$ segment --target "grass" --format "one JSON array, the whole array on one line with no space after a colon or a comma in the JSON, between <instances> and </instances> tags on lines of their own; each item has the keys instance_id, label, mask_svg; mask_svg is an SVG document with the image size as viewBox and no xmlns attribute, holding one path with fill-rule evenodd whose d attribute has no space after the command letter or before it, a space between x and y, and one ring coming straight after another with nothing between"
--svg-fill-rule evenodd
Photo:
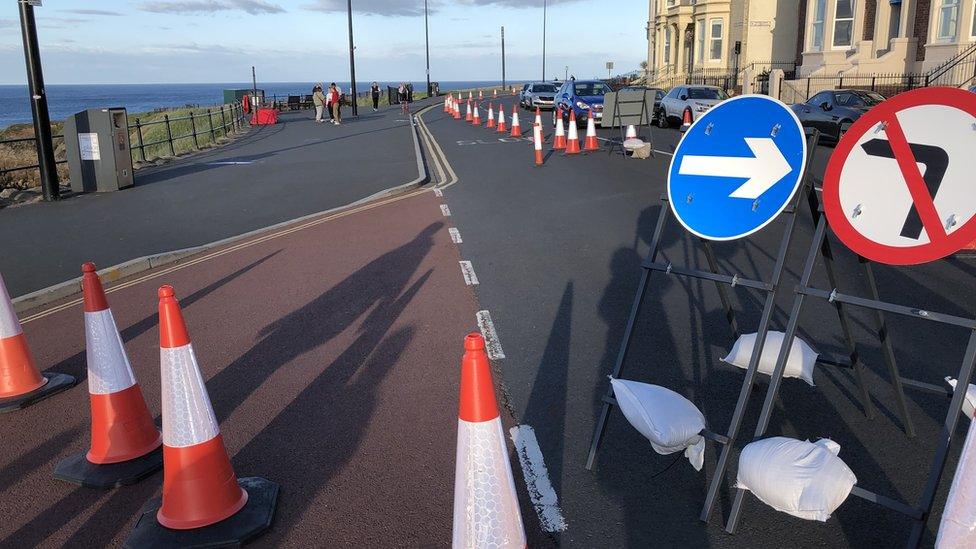
<instances>
[{"instance_id":1,"label":"grass","mask_svg":"<svg viewBox=\"0 0 976 549\"><path fill-rule=\"evenodd\" d=\"M229 107L224 107L224 119L221 119L221 106L210 108L210 116L207 115L207 108L193 107L129 114L128 119L131 127L130 139L135 167L163 158L182 155L197 150L209 148L226 140L233 129ZM25 142L0 144L0 170L37 164L36 148L33 140ZM29 169L0 174L0 190L7 188L26 189L40 185L38 169ZM0 141L9 139L30 138L34 135L32 124L17 124L0 131ZM56 162L66 160L66 151L63 139L57 137L54 141ZM57 164L58 177L63 183L69 179L67 164ZM63 122L56 122L51 125L53 135L60 135L63 130ZM136 127L137 119L141 127L141 141L145 146L143 151L136 149L140 141ZM173 148L169 144L165 117L169 117L169 130L173 138ZM197 134L196 141L193 137L194 126ZM225 122L228 126L226 132L222 127Z\"/></svg>"}]
</instances>

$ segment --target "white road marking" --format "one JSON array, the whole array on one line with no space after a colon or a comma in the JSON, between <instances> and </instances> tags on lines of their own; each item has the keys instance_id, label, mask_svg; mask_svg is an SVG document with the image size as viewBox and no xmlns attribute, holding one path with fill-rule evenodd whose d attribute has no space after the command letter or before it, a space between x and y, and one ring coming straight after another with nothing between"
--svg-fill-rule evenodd
<instances>
[{"instance_id":1,"label":"white road marking","mask_svg":"<svg viewBox=\"0 0 976 549\"><path fill-rule=\"evenodd\" d=\"M207 165L248 165L254 163L254 161L218 161L216 162L211 162L205 164Z\"/></svg>"},{"instance_id":2,"label":"white road marking","mask_svg":"<svg viewBox=\"0 0 976 549\"><path fill-rule=\"evenodd\" d=\"M435 188L434 191L434 195L437 197L443 197L443 193L441 189L437 188Z\"/></svg>"},{"instance_id":3,"label":"white road marking","mask_svg":"<svg viewBox=\"0 0 976 549\"><path fill-rule=\"evenodd\" d=\"M488 310L477 311L476 316L478 325L486 344L486 350L490 359L495 360L504 359L505 355L499 341L496 330Z\"/></svg>"},{"instance_id":4,"label":"white road marking","mask_svg":"<svg viewBox=\"0 0 976 549\"><path fill-rule=\"evenodd\" d=\"M516 449L530 498L539 518L542 529L547 532L559 532L567 530L567 526L561 510L558 504L558 497L551 483L543 455L533 428L528 425L520 425L510 429L511 437Z\"/></svg>"},{"instance_id":5,"label":"white road marking","mask_svg":"<svg viewBox=\"0 0 976 549\"><path fill-rule=\"evenodd\" d=\"M454 244L459 244L463 242L460 233L458 229L452 227L448 229L448 230L452 240Z\"/></svg>"},{"instance_id":6,"label":"white road marking","mask_svg":"<svg viewBox=\"0 0 976 549\"><path fill-rule=\"evenodd\" d=\"M654 149L653 152L656 153L663 154L669 156L673 156L673 153Z\"/></svg>"},{"instance_id":7,"label":"white road marking","mask_svg":"<svg viewBox=\"0 0 976 549\"><path fill-rule=\"evenodd\" d=\"M439 205L443 215L443 216L447 217L451 216L451 212L449 208L446 204Z\"/></svg>"},{"instance_id":8,"label":"white road marking","mask_svg":"<svg viewBox=\"0 0 976 549\"><path fill-rule=\"evenodd\" d=\"M480 285L476 274L470 261L459 261L460 266L466 285Z\"/></svg>"}]
</instances>

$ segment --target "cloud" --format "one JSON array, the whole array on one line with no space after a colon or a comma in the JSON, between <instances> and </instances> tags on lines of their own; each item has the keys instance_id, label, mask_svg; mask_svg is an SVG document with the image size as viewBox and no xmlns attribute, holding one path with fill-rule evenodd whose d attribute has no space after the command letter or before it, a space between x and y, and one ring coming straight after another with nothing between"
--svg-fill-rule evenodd
<instances>
[{"instance_id":1,"label":"cloud","mask_svg":"<svg viewBox=\"0 0 976 549\"><path fill-rule=\"evenodd\" d=\"M62 10L68 13L72 13L81 15L104 16L120 16L124 15L123 13L114 11L94 9L72 9L70 10Z\"/></svg>"},{"instance_id":2,"label":"cloud","mask_svg":"<svg viewBox=\"0 0 976 549\"><path fill-rule=\"evenodd\" d=\"M353 12L369 15L392 16L422 16L424 12L424 0L358 0L353 3ZM347 0L318 0L314 3L303 5L304 9L313 11L345 13L347 9ZM436 0L429 3L428 9L430 13L434 13L440 3Z\"/></svg>"},{"instance_id":3,"label":"cloud","mask_svg":"<svg viewBox=\"0 0 976 549\"><path fill-rule=\"evenodd\" d=\"M279 5L263 0L185 0L181 1L147 2L140 5L139 9L146 12L157 13L189 14L193 13L200 14L211 14L226 11L243 11L252 15L282 13L286 10Z\"/></svg>"}]
</instances>

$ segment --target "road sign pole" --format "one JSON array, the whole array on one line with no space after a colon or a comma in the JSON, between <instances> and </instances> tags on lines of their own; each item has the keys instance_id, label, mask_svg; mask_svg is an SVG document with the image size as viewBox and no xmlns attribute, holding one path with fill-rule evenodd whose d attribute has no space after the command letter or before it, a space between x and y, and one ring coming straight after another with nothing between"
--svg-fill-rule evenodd
<instances>
[{"instance_id":1,"label":"road sign pole","mask_svg":"<svg viewBox=\"0 0 976 549\"><path fill-rule=\"evenodd\" d=\"M60 198L59 182L56 167L49 111L41 64L33 6L28 0L18 0L22 35L28 80L28 84L40 178L44 201L54 201Z\"/></svg>"}]
</instances>

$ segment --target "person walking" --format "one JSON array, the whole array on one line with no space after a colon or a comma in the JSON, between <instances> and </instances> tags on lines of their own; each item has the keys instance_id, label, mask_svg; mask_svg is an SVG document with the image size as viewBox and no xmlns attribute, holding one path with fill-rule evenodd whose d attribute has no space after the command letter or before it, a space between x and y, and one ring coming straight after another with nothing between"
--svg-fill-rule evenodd
<instances>
[{"instance_id":1,"label":"person walking","mask_svg":"<svg viewBox=\"0 0 976 549\"><path fill-rule=\"evenodd\" d=\"M341 96L338 88L335 83L331 83L329 90L328 100L331 107L331 111L333 119L332 123L336 125L341 125L341 104L340 100Z\"/></svg>"},{"instance_id":2,"label":"person walking","mask_svg":"<svg viewBox=\"0 0 976 549\"><path fill-rule=\"evenodd\" d=\"M408 92L407 87L405 83L401 82L398 88L398 100L401 105L401 114L408 115L409 113Z\"/></svg>"},{"instance_id":3,"label":"person walking","mask_svg":"<svg viewBox=\"0 0 976 549\"><path fill-rule=\"evenodd\" d=\"M378 106L380 97L380 88L377 82L374 81L371 86L371 93L373 108L374 113L378 110Z\"/></svg>"},{"instance_id":4,"label":"person walking","mask_svg":"<svg viewBox=\"0 0 976 549\"><path fill-rule=\"evenodd\" d=\"M323 91L321 84L316 84L313 89L312 97L315 110L315 123L323 123L323 113L326 101L326 97Z\"/></svg>"}]
</instances>

